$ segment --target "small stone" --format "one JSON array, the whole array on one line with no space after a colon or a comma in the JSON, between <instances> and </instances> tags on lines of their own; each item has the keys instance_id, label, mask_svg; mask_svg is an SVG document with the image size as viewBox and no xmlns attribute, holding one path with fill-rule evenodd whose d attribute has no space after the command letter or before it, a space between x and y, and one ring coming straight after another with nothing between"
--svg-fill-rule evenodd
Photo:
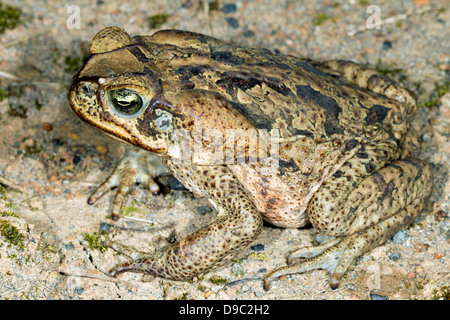
<instances>
[{"instance_id":1,"label":"small stone","mask_svg":"<svg viewBox=\"0 0 450 320\"><path fill-rule=\"evenodd\" d=\"M372 293L370 294L371 300L389 300L386 297L382 296L383 295L373 294Z\"/></svg>"},{"instance_id":2,"label":"small stone","mask_svg":"<svg viewBox=\"0 0 450 320\"><path fill-rule=\"evenodd\" d=\"M99 233L101 234L103 232L109 233L110 231L111 225L107 223L103 222L103 224L102 222L99 228Z\"/></svg>"},{"instance_id":3,"label":"small stone","mask_svg":"<svg viewBox=\"0 0 450 320\"><path fill-rule=\"evenodd\" d=\"M241 288L240 292L241 291L243 293L248 292L251 288L248 284L244 284Z\"/></svg>"},{"instance_id":4,"label":"small stone","mask_svg":"<svg viewBox=\"0 0 450 320\"><path fill-rule=\"evenodd\" d=\"M239 263L234 263L232 266L232 270L231 270L233 274L239 275L243 274L243 268L241 264Z\"/></svg>"},{"instance_id":5,"label":"small stone","mask_svg":"<svg viewBox=\"0 0 450 320\"><path fill-rule=\"evenodd\" d=\"M414 247L416 251L417 252L422 253L428 250L429 245L424 243L419 243L414 246Z\"/></svg>"},{"instance_id":6,"label":"small stone","mask_svg":"<svg viewBox=\"0 0 450 320\"><path fill-rule=\"evenodd\" d=\"M74 245L71 243L65 244L65 243L62 245L64 249L68 250L72 250L74 249Z\"/></svg>"},{"instance_id":7,"label":"small stone","mask_svg":"<svg viewBox=\"0 0 450 320\"><path fill-rule=\"evenodd\" d=\"M228 17L224 19L226 19L226 21L230 27L235 29L239 27L239 24L237 19L236 18Z\"/></svg>"},{"instance_id":8,"label":"small stone","mask_svg":"<svg viewBox=\"0 0 450 320\"><path fill-rule=\"evenodd\" d=\"M439 253L435 253L433 256L434 259L441 259L444 255L445 254Z\"/></svg>"},{"instance_id":9,"label":"small stone","mask_svg":"<svg viewBox=\"0 0 450 320\"><path fill-rule=\"evenodd\" d=\"M74 289L75 292L79 295L80 295L84 292L84 288L80 287L78 287Z\"/></svg>"},{"instance_id":10,"label":"small stone","mask_svg":"<svg viewBox=\"0 0 450 320\"><path fill-rule=\"evenodd\" d=\"M257 244L252 246L251 245L251 249L257 252L264 251L265 247L263 244Z\"/></svg>"},{"instance_id":11,"label":"small stone","mask_svg":"<svg viewBox=\"0 0 450 320\"><path fill-rule=\"evenodd\" d=\"M393 261L396 261L400 259L400 254L397 252L393 252L390 256L389 254L389 259Z\"/></svg>"},{"instance_id":12,"label":"small stone","mask_svg":"<svg viewBox=\"0 0 450 320\"><path fill-rule=\"evenodd\" d=\"M383 43L382 48L383 50L387 50L391 48L392 46L392 42L387 40L386 39Z\"/></svg>"},{"instance_id":13,"label":"small stone","mask_svg":"<svg viewBox=\"0 0 450 320\"><path fill-rule=\"evenodd\" d=\"M402 230L398 232L392 237L393 244L400 244L404 242L405 242L408 237L408 234Z\"/></svg>"},{"instance_id":14,"label":"small stone","mask_svg":"<svg viewBox=\"0 0 450 320\"><path fill-rule=\"evenodd\" d=\"M175 190L187 190L183 184L178 181L175 177L171 176L169 176L167 180L167 183L170 189Z\"/></svg>"},{"instance_id":15,"label":"small stone","mask_svg":"<svg viewBox=\"0 0 450 320\"><path fill-rule=\"evenodd\" d=\"M74 141L78 141L79 140L79 136L75 133L71 133L70 137L71 135L71 137Z\"/></svg>"},{"instance_id":16,"label":"small stone","mask_svg":"<svg viewBox=\"0 0 450 320\"><path fill-rule=\"evenodd\" d=\"M106 145L102 144L96 146L96 149L99 154L104 155L108 152L108 147Z\"/></svg>"},{"instance_id":17,"label":"small stone","mask_svg":"<svg viewBox=\"0 0 450 320\"><path fill-rule=\"evenodd\" d=\"M245 30L243 33L243 36L247 38L252 37L255 35L253 31L249 30Z\"/></svg>"},{"instance_id":18,"label":"small stone","mask_svg":"<svg viewBox=\"0 0 450 320\"><path fill-rule=\"evenodd\" d=\"M77 152L76 151L72 159L72 163L76 166L81 160L82 159L80 154Z\"/></svg>"},{"instance_id":19,"label":"small stone","mask_svg":"<svg viewBox=\"0 0 450 320\"><path fill-rule=\"evenodd\" d=\"M52 140L52 143L56 146L60 146L64 145L64 141L63 141L60 139L56 138Z\"/></svg>"},{"instance_id":20,"label":"small stone","mask_svg":"<svg viewBox=\"0 0 450 320\"><path fill-rule=\"evenodd\" d=\"M435 214L436 219L440 221L444 221L447 217L447 213L446 212L442 210L438 210Z\"/></svg>"},{"instance_id":21,"label":"small stone","mask_svg":"<svg viewBox=\"0 0 450 320\"><path fill-rule=\"evenodd\" d=\"M44 122L42 123L44 130L48 132L52 130L53 128L52 124L47 122Z\"/></svg>"},{"instance_id":22,"label":"small stone","mask_svg":"<svg viewBox=\"0 0 450 320\"><path fill-rule=\"evenodd\" d=\"M237 8L236 4L232 3L226 3L223 5L222 12L223 12L227 14L227 13L231 13L236 11L237 9Z\"/></svg>"}]
</instances>

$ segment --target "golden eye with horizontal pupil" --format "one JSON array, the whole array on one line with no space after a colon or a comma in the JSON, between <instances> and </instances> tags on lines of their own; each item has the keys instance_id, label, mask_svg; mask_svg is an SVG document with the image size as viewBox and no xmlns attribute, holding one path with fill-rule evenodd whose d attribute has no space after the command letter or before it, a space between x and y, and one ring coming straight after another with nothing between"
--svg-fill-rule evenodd
<instances>
[{"instance_id":1,"label":"golden eye with horizontal pupil","mask_svg":"<svg viewBox=\"0 0 450 320\"><path fill-rule=\"evenodd\" d=\"M133 91L125 89L119 89L117 90L112 90L108 92L109 99L111 104L115 110L119 113L126 115L133 115L140 111L143 105L143 101L139 94Z\"/></svg>"}]
</instances>

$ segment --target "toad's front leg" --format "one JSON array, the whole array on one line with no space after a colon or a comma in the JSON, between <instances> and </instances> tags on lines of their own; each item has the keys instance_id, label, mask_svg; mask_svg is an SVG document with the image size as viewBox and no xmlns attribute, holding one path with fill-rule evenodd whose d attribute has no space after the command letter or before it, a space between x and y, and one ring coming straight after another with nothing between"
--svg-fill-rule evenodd
<instances>
[{"instance_id":1,"label":"toad's front leg","mask_svg":"<svg viewBox=\"0 0 450 320\"><path fill-rule=\"evenodd\" d=\"M157 156L153 155L146 151L132 147L127 147L125 155L112 173L91 195L88 199L88 204L93 204L109 189L117 187L112 209L111 220L118 220L121 208L126 195L130 187L135 183L139 183L150 190L154 194L158 194L160 191L159 187L153 179L157 177L170 174Z\"/></svg>"},{"instance_id":2,"label":"toad's front leg","mask_svg":"<svg viewBox=\"0 0 450 320\"><path fill-rule=\"evenodd\" d=\"M217 207L219 214L209 225L175 243L156 252L147 254L141 253L134 255L127 252L133 260L116 266L109 272L113 276L125 271L142 272L156 276L176 280L182 280L191 278L199 274L223 265L235 257L237 253L246 247L260 233L262 226L262 217L253 203L248 197L246 192L228 168L219 166L215 167L206 167L196 166L184 169L180 167L174 169L180 173L175 176L194 192L213 199ZM110 244L112 248L122 252L120 245Z\"/></svg>"}]
</instances>

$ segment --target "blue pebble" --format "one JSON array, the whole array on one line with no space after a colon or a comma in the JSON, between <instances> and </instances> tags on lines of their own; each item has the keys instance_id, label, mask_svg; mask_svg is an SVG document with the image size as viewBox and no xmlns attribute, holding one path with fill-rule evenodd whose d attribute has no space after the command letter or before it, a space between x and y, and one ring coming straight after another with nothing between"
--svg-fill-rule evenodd
<instances>
[{"instance_id":1,"label":"blue pebble","mask_svg":"<svg viewBox=\"0 0 450 320\"><path fill-rule=\"evenodd\" d=\"M400 244L404 242L405 242L408 237L408 234L402 230L398 232L392 237L393 244Z\"/></svg>"},{"instance_id":2,"label":"blue pebble","mask_svg":"<svg viewBox=\"0 0 450 320\"><path fill-rule=\"evenodd\" d=\"M64 244L62 245L64 249L65 248L67 250L72 250L74 249L74 245L71 243L67 244Z\"/></svg>"},{"instance_id":3,"label":"blue pebble","mask_svg":"<svg viewBox=\"0 0 450 320\"><path fill-rule=\"evenodd\" d=\"M382 48L383 50L387 50L391 48L392 48L392 42L387 40L383 42Z\"/></svg>"},{"instance_id":4,"label":"blue pebble","mask_svg":"<svg viewBox=\"0 0 450 320\"><path fill-rule=\"evenodd\" d=\"M370 294L371 299L374 300L389 300L385 297L377 294Z\"/></svg>"},{"instance_id":5,"label":"blue pebble","mask_svg":"<svg viewBox=\"0 0 450 320\"><path fill-rule=\"evenodd\" d=\"M101 234L103 232L109 233L110 231L110 229L111 225L107 223L103 222L103 224L102 222L99 228L99 233Z\"/></svg>"},{"instance_id":6,"label":"blue pebble","mask_svg":"<svg viewBox=\"0 0 450 320\"><path fill-rule=\"evenodd\" d=\"M237 8L236 4L232 3L227 3L223 5L222 11L225 13L231 13L236 11L237 9Z\"/></svg>"},{"instance_id":7,"label":"blue pebble","mask_svg":"<svg viewBox=\"0 0 450 320\"><path fill-rule=\"evenodd\" d=\"M237 19L235 18L228 17L224 19L226 19L226 21L230 27L235 29L239 27L239 24Z\"/></svg>"},{"instance_id":8,"label":"blue pebble","mask_svg":"<svg viewBox=\"0 0 450 320\"><path fill-rule=\"evenodd\" d=\"M257 252L264 251L265 247L263 244L257 244L253 246L251 246L251 249Z\"/></svg>"},{"instance_id":9,"label":"blue pebble","mask_svg":"<svg viewBox=\"0 0 450 320\"><path fill-rule=\"evenodd\" d=\"M400 254L398 252L394 252L390 255L389 256L390 260L395 261L399 260L400 258Z\"/></svg>"}]
</instances>

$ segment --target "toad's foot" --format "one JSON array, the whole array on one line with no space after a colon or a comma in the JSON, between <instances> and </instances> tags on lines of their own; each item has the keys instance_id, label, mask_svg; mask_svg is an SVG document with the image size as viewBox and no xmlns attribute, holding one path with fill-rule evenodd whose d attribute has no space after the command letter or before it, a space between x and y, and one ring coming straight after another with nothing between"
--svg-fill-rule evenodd
<instances>
[{"instance_id":1,"label":"toad's foot","mask_svg":"<svg viewBox=\"0 0 450 320\"><path fill-rule=\"evenodd\" d=\"M159 194L160 190L159 187L154 180L154 177L160 176L168 173L168 171L157 157L141 150L135 151L127 148L125 155L112 173L91 195L88 199L88 204L93 204L109 189L117 187L117 191L114 198L111 217L112 220L118 220L121 208L126 195L130 187L135 183L139 183L150 190L155 195Z\"/></svg>"},{"instance_id":2,"label":"toad's foot","mask_svg":"<svg viewBox=\"0 0 450 320\"><path fill-rule=\"evenodd\" d=\"M412 203L395 215L359 233L349 236L336 238L322 245L314 247L307 247L291 252L288 258L288 265L298 258L305 258L301 261L294 264L276 269L265 276L264 283L264 289L269 291L271 281L279 277L290 274L302 273L317 269L325 269L331 274L330 285L332 289L338 288L341 278L347 271L352 262L360 256L385 242L394 233L390 230L397 230L411 222L424 208L425 204L422 199L416 199Z\"/></svg>"}]
</instances>

